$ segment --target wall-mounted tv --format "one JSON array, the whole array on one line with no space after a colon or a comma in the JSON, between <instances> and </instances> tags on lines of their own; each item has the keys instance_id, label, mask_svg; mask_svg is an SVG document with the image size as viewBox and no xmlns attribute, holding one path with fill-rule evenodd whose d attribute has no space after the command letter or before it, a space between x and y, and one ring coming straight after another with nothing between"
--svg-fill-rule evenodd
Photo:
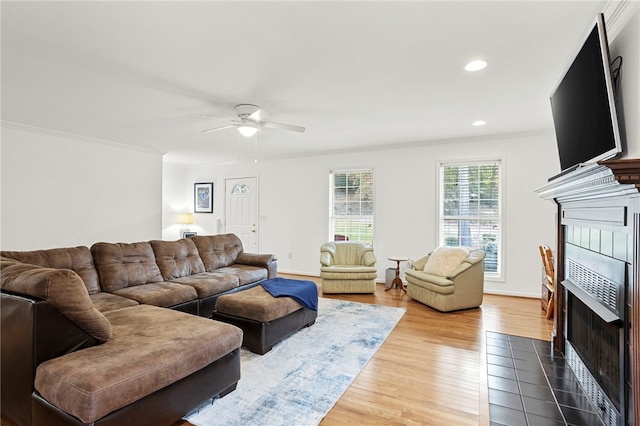
<instances>
[{"instance_id":1,"label":"wall-mounted tv","mask_svg":"<svg viewBox=\"0 0 640 426\"><path fill-rule=\"evenodd\" d=\"M599 14L583 44L551 96L551 105L562 175L579 167L584 164L615 157L622 152L622 147L616 111L608 45L603 14Z\"/></svg>"}]
</instances>

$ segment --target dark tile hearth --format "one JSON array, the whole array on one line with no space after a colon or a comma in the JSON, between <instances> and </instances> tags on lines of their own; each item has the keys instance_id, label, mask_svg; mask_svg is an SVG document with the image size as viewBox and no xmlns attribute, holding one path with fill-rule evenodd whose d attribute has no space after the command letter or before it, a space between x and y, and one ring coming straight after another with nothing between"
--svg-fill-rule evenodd
<instances>
[{"instance_id":1,"label":"dark tile hearth","mask_svg":"<svg viewBox=\"0 0 640 426\"><path fill-rule=\"evenodd\" d=\"M521 426L602 425L602 422L595 412L595 408L583 392L561 353L552 353L551 342L491 332L487 332L487 354L488 392L490 408L490 420L492 426Z\"/></svg>"}]
</instances>

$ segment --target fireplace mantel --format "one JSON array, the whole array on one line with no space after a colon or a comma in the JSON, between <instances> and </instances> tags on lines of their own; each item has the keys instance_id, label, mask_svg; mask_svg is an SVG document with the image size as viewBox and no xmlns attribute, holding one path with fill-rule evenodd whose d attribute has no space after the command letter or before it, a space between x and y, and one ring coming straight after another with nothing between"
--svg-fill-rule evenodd
<instances>
[{"instance_id":1,"label":"fireplace mantel","mask_svg":"<svg viewBox=\"0 0 640 426\"><path fill-rule=\"evenodd\" d=\"M628 266L628 290L625 304L624 327L629 336L625 341L627 355L624 370L627 392L621 420L624 425L640 425L640 409L631 411L631 407L640 407L640 158L601 161L596 164L588 164L555 179L534 191L542 198L556 203L558 208L557 219L556 283L553 342L554 349L564 353L566 333L567 293L561 282L566 279L567 245L583 247L587 250L624 261Z\"/></svg>"},{"instance_id":2,"label":"fireplace mantel","mask_svg":"<svg viewBox=\"0 0 640 426\"><path fill-rule=\"evenodd\" d=\"M551 181L535 191L542 199L555 200L560 203L576 200L585 200L606 197L631 195L637 195L640 190L640 159L626 159L622 160L609 160L583 166L572 172Z\"/></svg>"},{"instance_id":3,"label":"fireplace mantel","mask_svg":"<svg viewBox=\"0 0 640 426\"><path fill-rule=\"evenodd\" d=\"M627 159L625 160L612 160L599 162L601 164L607 166L613 173L617 181L621 184L628 184L635 185L636 189L640 192L640 159Z\"/></svg>"}]
</instances>

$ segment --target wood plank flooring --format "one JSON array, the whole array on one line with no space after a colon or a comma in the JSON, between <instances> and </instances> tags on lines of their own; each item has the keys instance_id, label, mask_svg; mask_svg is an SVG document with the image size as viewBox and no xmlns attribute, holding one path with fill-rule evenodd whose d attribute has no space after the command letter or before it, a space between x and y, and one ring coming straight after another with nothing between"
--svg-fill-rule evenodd
<instances>
[{"instance_id":1,"label":"wood plank flooring","mask_svg":"<svg viewBox=\"0 0 640 426\"><path fill-rule=\"evenodd\" d=\"M384 292L384 287L379 285L375 295L324 295L327 297L406 308L407 312L370 362L321 423L322 426L354 424L417 425L489 425L486 374L485 333L491 331L545 340L550 340L553 323L545 318L538 299L486 295L481 308L450 313L441 313L411 299L398 288Z\"/></svg>"},{"instance_id":2,"label":"wood plank flooring","mask_svg":"<svg viewBox=\"0 0 640 426\"><path fill-rule=\"evenodd\" d=\"M369 363L320 424L326 426L354 424L415 425L489 425L488 402L486 379L485 331L491 331L545 340L550 340L552 321L546 319L540 307L540 299L486 295L480 308L450 313L441 313L411 299L399 289L384 291L384 285L378 285L376 293L367 295L340 294L323 297L406 308L406 313ZM320 281L313 277L298 277L284 274L282 276ZM181 421L174 426L190 426L189 422ZM3 417L2 426L11 425Z\"/></svg>"}]
</instances>

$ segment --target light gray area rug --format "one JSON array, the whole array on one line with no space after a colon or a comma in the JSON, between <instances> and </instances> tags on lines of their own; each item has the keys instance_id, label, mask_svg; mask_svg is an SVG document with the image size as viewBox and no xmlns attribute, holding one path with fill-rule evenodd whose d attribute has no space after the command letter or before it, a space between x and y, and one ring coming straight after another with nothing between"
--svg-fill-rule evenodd
<instances>
[{"instance_id":1,"label":"light gray area rug","mask_svg":"<svg viewBox=\"0 0 640 426\"><path fill-rule=\"evenodd\" d=\"M320 298L318 317L314 325L303 329L276 345L270 352L261 356L241 349L241 379L236 390L185 419L196 426L306 425L317 425L363 369L404 314L406 309Z\"/></svg>"}]
</instances>

